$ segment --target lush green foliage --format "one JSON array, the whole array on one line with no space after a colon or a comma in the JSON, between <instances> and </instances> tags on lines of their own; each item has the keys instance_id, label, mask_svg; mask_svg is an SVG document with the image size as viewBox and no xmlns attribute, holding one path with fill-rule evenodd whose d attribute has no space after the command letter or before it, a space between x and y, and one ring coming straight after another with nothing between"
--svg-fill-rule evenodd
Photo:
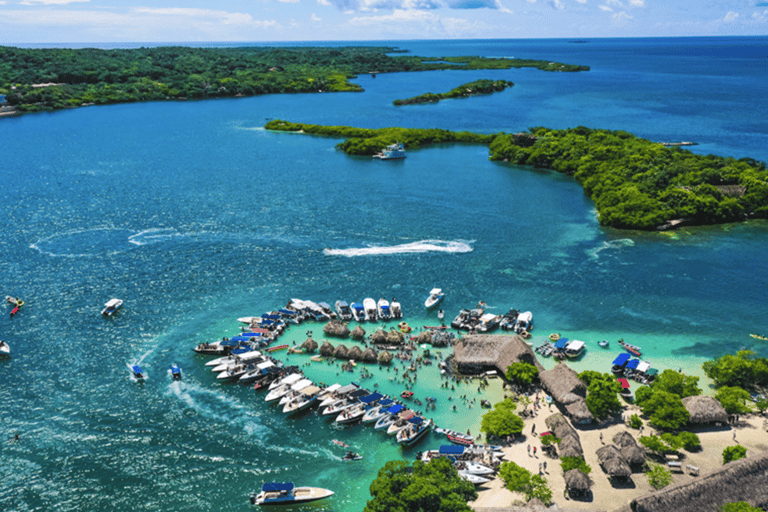
<instances>
[{"instance_id":1,"label":"lush green foliage","mask_svg":"<svg viewBox=\"0 0 768 512\"><path fill-rule=\"evenodd\" d=\"M558 445L561 441L561 439L557 438L555 435L550 433L551 434L547 434L540 437L540 441L543 446L556 445Z\"/></svg>"},{"instance_id":2,"label":"lush green foliage","mask_svg":"<svg viewBox=\"0 0 768 512\"><path fill-rule=\"evenodd\" d=\"M588 474L591 472L591 468L585 461L583 457L561 457L560 463L563 473L573 469L580 469L583 473Z\"/></svg>"},{"instance_id":3,"label":"lush green foliage","mask_svg":"<svg viewBox=\"0 0 768 512\"><path fill-rule=\"evenodd\" d=\"M504 80L495 80L483 79L468 83L463 84L446 93L428 93L418 96L406 99L399 99L392 102L397 106L413 104L439 102L444 99L465 98L472 96L491 93L501 91L514 85L512 82Z\"/></svg>"},{"instance_id":4,"label":"lush green foliage","mask_svg":"<svg viewBox=\"0 0 768 512\"><path fill-rule=\"evenodd\" d=\"M746 502L741 501L739 502L729 503L722 506L719 510L722 512L762 512L762 509L750 505Z\"/></svg>"},{"instance_id":5,"label":"lush green foliage","mask_svg":"<svg viewBox=\"0 0 768 512\"><path fill-rule=\"evenodd\" d=\"M756 408L761 414L765 412L764 411L768 409L768 399L762 398L757 398L754 402Z\"/></svg>"},{"instance_id":6,"label":"lush green foliage","mask_svg":"<svg viewBox=\"0 0 768 512\"><path fill-rule=\"evenodd\" d=\"M635 429L639 429L643 424L642 420L637 414L633 414L630 418L630 427Z\"/></svg>"},{"instance_id":7,"label":"lush green foliage","mask_svg":"<svg viewBox=\"0 0 768 512\"><path fill-rule=\"evenodd\" d=\"M515 362L508 367L505 374L506 378L514 382L525 385L530 385L540 372L536 366L522 362Z\"/></svg>"},{"instance_id":8,"label":"lush green foliage","mask_svg":"<svg viewBox=\"0 0 768 512\"><path fill-rule=\"evenodd\" d=\"M652 464L646 474L649 482L650 486L657 490L668 486L673 480L671 473L664 467L658 464Z\"/></svg>"},{"instance_id":9,"label":"lush green foliage","mask_svg":"<svg viewBox=\"0 0 768 512\"><path fill-rule=\"evenodd\" d=\"M641 436L638 441L649 450L658 454L661 454L673 452L677 449L674 448L662 438L656 435L650 436Z\"/></svg>"},{"instance_id":10,"label":"lush green foliage","mask_svg":"<svg viewBox=\"0 0 768 512\"><path fill-rule=\"evenodd\" d=\"M676 437L677 445L690 452L693 452L701 450L701 442L699 438L695 433L691 432L680 432ZM663 436L667 434L662 434Z\"/></svg>"},{"instance_id":11,"label":"lush green foliage","mask_svg":"<svg viewBox=\"0 0 768 512\"><path fill-rule=\"evenodd\" d=\"M621 131L596 130L582 127L567 130L531 129L529 136L535 137L535 143L520 144L521 134L499 136L490 145L491 159L550 169L574 176L597 207L601 224L618 228L653 229L673 219L686 219L693 224L708 224L741 220L746 216L768 218L768 171L765 164L751 160L696 155L688 151L666 147Z\"/></svg>"},{"instance_id":12,"label":"lush green foliage","mask_svg":"<svg viewBox=\"0 0 768 512\"><path fill-rule=\"evenodd\" d=\"M366 504L365 512L414 512L427 511L472 512L466 502L478 498L473 485L458 476L457 470L447 458L438 457L426 464L420 461L415 461L412 466L403 461L388 461L383 468L379 470L377 478L370 484L370 492L373 498Z\"/></svg>"},{"instance_id":13,"label":"lush green foliage","mask_svg":"<svg viewBox=\"0 0 768 512\"><path fill-rule=\"evenodd\" d=\"M651 386L654 391L665 391L677 395L681 398L698 395L703 392L698 386L699 377L683 374L673 370L667 369L657 376Z\"/></svg>"},{"instance_id":14,"label":"lush green foliage","mask_svg":"<svg viewBox=\"0 0 768 512\"><path fill-rule=\"evenodd\" d=\"M688 422L690 415L684 406L681 399L678 395L662 391L653 391L649 397L645 398L639 403L644 415L648 416L652 424L661 429L674 430L678 429L683 426Z\"/></svg>"},{"instance_id":15,"label":"lush green foliage","mask_svg":"<svg viewBox=\"0 0 768 512\"><path fill-rule=\"evenodd\" d=\"M747 402L750 398L749 392L737 386L722 386L717 392L715 397L729 414L745 414L750 412L753 410L747 404Z\"/></svg>"},{"instance_id":16,"label":"lush green foliage","mask_svg":"<svg viewBox=\"0 0 768 512\"><path fill-rule=\"evenodd\" d=\"M587 383L587 391L586 404L591 413L599 420L606 418L610 413L620 411L623 406L616 395L622 390L615 377L610 374L587 370L579 374L579 379Z\"/></svg>"},{"instance_id":17,"label":"lush green foliage","mask_svg":"<svg viewBox=\"0 0 768 512\"><path fill-rule=\"evenodd\" d=\"M552 493L547 483L546 479L539 475L535 475L513 462L503 462L500 468L499 475L504 481L506 486L510 491L523 493L527 501L536 497L548 505L552 503Z\"/></svg>"},{"instance_id":18,"label":"lush green foliage","mask_svg":"<svg viewBox=\"0 0 768 512\"><path fill-rule=\"evenodd\" d=\"M668 432L662 433L660 437L655 435L649 436L644 436L640 437L639 442L649 450L661 454L674 452L682 448L690 452L701 450L701 443L699 438L695 433L689 432L682 432L676 435Z\"/></svg>"},{"instance_id":19,"label":"lush green foliage","mask_svg":"<svg viewBox=\"0 0 768 512\"><path fill-rule=\"evenodd\" d=\"M21 111L50 110L84 105L172 99L247 96L272 93L363 91L360 86L348 81L360 73L402 72L447 69L458 70L501 69L532 67L546 71L583 71L589 67L519 59L492 59L480 57L446 57L439 59L406 55L389 55L398 52L395 48L383 47L314 48L310 47L281 48L259 47L215 48L166 47L104 50L90 48L82 49L31 49L0 47L0 94L8 94L7 101ZM41 84L54 84L46 87L33 87Z\"/></svg>"},{"instance_id":20,"label":"lush green foliage","mask_svg":"<svg viewBox=\"0 0 768 512\"><path fill-rule=\"evenodd\" d=\"M481 423L481 431L489 435L500 437L515 435L521 433L524 427L523 420L514 412L516 405L512 398L508 398L495 405L493 410L487 412L483 415Z\"/></svg>"},{"instance_id":21,"label":"lush green foliage","mask_svg":"<svg viewBox=\"0 0 768 512\"><path fill-rule=\"evenodd\" d=\"M768 358L758 358L754 351L740 351L735 355L725 355L712 361L705 362L702 366L707 376L714 380L717 387L726 386L737 386L749 390L768 387Z\"/></svg>"},{"instance_id":22,"label":"lush green foliage","mask_svg":"<svg viewBox=\"0 0 768 512\"><path fill-rule=\"evenodd\" d=\"M729 462L738 460L742 458L746 457L746 447L739 445L727 447L723 450L723 465Z\"/></svg>"}]
</instances>

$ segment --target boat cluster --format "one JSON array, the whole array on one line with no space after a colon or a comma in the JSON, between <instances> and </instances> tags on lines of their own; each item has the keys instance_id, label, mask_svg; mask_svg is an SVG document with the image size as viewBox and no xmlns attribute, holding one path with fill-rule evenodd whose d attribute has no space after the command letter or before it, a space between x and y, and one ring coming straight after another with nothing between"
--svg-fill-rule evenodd
<instances>
[{"instance_id":1,"label":"boat cluster","mask_svg":"<svg viewBox=\"0 0 768 512\"><path fill-rule=\"evenodd\" d=\"M463 330L474 331L483 333L492 331L498 328L504 330L513 331L525 337L529 336L529 332L532 328L532 323L533 317L530 311L520 313L517 309L510 309L505 315L496 315L489 313L485 313L485 304L481 302L473 309L462 309L451 323L451 327L458 330Z\"/></svg>"},{"instance_id":2,"label":"boat cluster","mask_svg":"<svg viewBox=\"0 0 768 512\"><path fill-rule=\"evenodd\" d=\"M499 446L487 445L475 445L471 443L467 445L443 445L435 450L429 450L418 454L417 458L425 462L437 457L446 457L453 462L460 476L474 485L481 485L489 482L495 475L505 455Z\"/></svg>"},{"instance_id":3,"label":"boat cluster","mask_svg":"<svg viewBox=\"0 0 768 512\"><path fill-rule=\"evenodd\" d=\"M586 346L585 342L578 340L572 340L562 337L558 334L550 334L550 340L533 350L545 357L552 356L557 359L575 359L581 357L586 350Z\"/></svg>"},{"instance_id":4,"label":"boat cluster","mask_svg":"<svg viewBox=\"0 0 768 512\"><path fill-rule=\"evenodd\" d=\"M634 380L639 383L648 385L654 381L658 372L657 370L651 367L650 363L636 358L632 359L630 354L623 353L618 355L612 364L611 370L616 376Z\"/></svg>"}]
</instances>

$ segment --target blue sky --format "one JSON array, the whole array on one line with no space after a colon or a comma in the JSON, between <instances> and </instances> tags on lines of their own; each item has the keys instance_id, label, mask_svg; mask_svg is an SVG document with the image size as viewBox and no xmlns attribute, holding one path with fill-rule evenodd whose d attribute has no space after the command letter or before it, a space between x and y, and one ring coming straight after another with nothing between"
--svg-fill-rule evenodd
<instances>
[{"instance_id":1,"label":"blue sky","mask_svg":"<svg viewBox=\"0 0 768 512\"><path fill-rule=\"evenodd\" d=\"M217 1L159 0L0 0L0 44L86 42L304 41L325 40L432 39L475 38L537 38L768 35L768 0L397 0L221 0Z\"/></svg>"}]
</instances>

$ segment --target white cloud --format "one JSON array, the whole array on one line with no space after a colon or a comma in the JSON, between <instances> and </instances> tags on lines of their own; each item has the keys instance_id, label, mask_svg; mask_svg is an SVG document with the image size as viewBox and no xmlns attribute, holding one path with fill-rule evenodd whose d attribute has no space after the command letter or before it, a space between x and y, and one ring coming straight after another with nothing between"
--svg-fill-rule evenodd
<instances>
[{"instance_id":1,"label":"white cloud","mask_svg":"<svg viewBox=\"0 0 768 512\"><path fill-rule=\"evenodd\" d=\"M587 3L587 0L576 0L578 3L585 4Z\"/></svg>"},{"instance_id":2,"label":"white cloud","mask_svg":"<svg viewBox=\"0 0 768 512\"><path fill-rule=\"evenodd\" d=\"M40 4L47 5L64 5L72 3L81 2L88 2L91 0L24 0L19 4L24 5L36 5ZM7 4L3 0L2 5Z\"/></svg>"},{"instance_id":3,"label":"white cloud","mask_svg":"<svg viewBox=\"0 0 768 512\"><path fill-rule=\"evenodd\" d=\"M564 7L560 0L549 0L549 2L548 2L552 7L554 9L558 10L562 10Z\"/></svg>"},{"instance_id":4,"label":"white cloud","mask_svg":"<svg viewBox=\"0 0 768 512\"><path fill-rule=\"evenodd\" d=\"M311 15L311 20L315 22L318 22L323 20L313 12Z\"/></svg>"},{"instance_id":5,"label":"white cloud","mask_svg":"<svg viewBox=\"0 0 768 512\"><path fill-rule=\"evenodd\" d=\"M261 25L265 23L254 20L250 14L244 13L231 13L226 11L194 8L158 8L138 7L131 11L138 14L146 14L179 18L195 18L208 21L217 21L224 24L248 25L253 24Z\"/></svg>"},{"instance_id":6,"label":"white cloud","mask_svg":"<svg viewBox=\"0 0 768 512\"><path fill-rule=\"evenodd\" d=\"M432 10L415 10L395 9L391 14L366 16L358 16L349 20L348 24L356 28L374 27L385 31L389 33L393 32L409 34L417 30L421 33L426 34L457 36L475 33L488 29L483 24L461 18L450 17L442 18Z\"/></svg>"},{"instance_id":7,"label":"white cloud","mask_svg":"<svg viewBox=\"0 0 768 512\"><path fill-rule=\"evenodd\" d=\"M506 10L501 4L499 0L444 0L445 4L452 9L470 9L485 8L496 9L506 11Z\"/></svg>"},{"instance_id":8,"label":"white cloud","mask_svg":"<svg viewBox=\"0 0 768 512\"><path fill-rule=\"evenodd\" d=\"M317 1L319 5L328 6L332 6L332 4L327 0L317 0Z\"/></svg>"},{"instance_id":9,"label":"white cloud","mask_svg":"<svg viewBox=\"0 0 768 512\"><path fill-rule=\"evenodd\" d=\"M612 18L613 18L614 23L622 23L626 20L632 19L633 17L625 12L620 12L613 14Z\"/></svg>"},{"instance_id":10,"label":"white cloud","mask_svg":"<svg viewBox=\"0 0 768 512\"><path fill-rule=\"evenodd\" d=\"M511 12L502 5L500 0L317 0L322 5L332 5L344 13L363 12L376 12L380 10L433 10L445 7L456 10L475 9L492 9L507 12Z\"/></svg>"},{"instance_id":11,"label":"white cloud","mask_svg":"<svg viewBox=\"0 0 768 512\"><path fill-rule=\"evenodd\" d=\"M757 21L761 21L765 20L768 15L768 10L766 10L761 13L755 11L752 15L752 19Z\"/></svg>"},{"instance_id":12,"label":"white cloud","mask_svg":"<svg viewBox=\"0 0 768 512\"><path fill-rule=\"evenodd\" d=\"M609 5L615 5L619 7L621 7L623 6L620 0L606 0L606 4Z\"/></svg>"},{"instance_id":13,"label":"white cloud","mask_svg":"<svg viewBox=\"0 0 768 512\"><path fill-rule=\"evenodd\" d=\"M634 7L644 7L645 5L644 0L630 0L630 5Z\"/></svg>"},{"instance_id":14,"label":"white cloud","mask_svg":"<svg viewBox=\"0 0 768 512\"><path fill-rule=\"evenodd\" d=\"M729 11L726 15L724 19L724 21L726 21L728 22L736 20L739 16L739 14L735 12L731 11Z\"/></svg>"},{"instance_id":15,"label":"white cloud","mask_svg":"<svg viewBox=\"0 0 768 512\"><path fill-rule=\"evenodd\" d=\"M279 2L284 3L297 3L301 0L278 0Z\"/></svg>"},{"instance_id":16,"label":"white cloud","mask_svg":"<svg viewBox=\"0 0 768 512\"><path fill-rule=\"evenodd\" d=\"M600 5L599 8L604 11L611 12L613 11L613 9L606 5Z\"/></svg>"}]
</instances>

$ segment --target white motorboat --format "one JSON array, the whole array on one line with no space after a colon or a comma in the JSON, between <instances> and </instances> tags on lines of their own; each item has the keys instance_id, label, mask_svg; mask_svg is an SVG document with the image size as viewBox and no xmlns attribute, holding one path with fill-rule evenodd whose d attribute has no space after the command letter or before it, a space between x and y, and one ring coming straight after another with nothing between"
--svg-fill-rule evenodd
<instances>
[{"instance_id":1,"label":"white motorboat","mask_svg":"<svg viewBox=\"0 0 768 512\"><path fill-rule=\"evenodd\" d=\"M332 310L330 305L328 303L324 302L323 302L318 303L318 304L322 310L330 319L334 319L337 318L337 313Z\"/></svg>"},{"instance_id":2,"label":"white motorboat","mask_svg":"<svg viewBox=\"0 0 768 512\"><path fill-rule=\"evenodd\" d=\"M413 444L427 433L432 428L432 419L425 420L421 417L417 416L409 420L410 425L397 433L397 442L405 445L409 445Z\"/></svg>"},{"instance_id":3,"label":"white motorboat","mask_svg":"<svg viewBox=\"0 0 768 512\"><path fill-rule=\"evenodd\" d=\"M229 364L237 361L236 357L247 352L253 351L245 347L236 353L231 353L225 356L220 357L212 360L205 363L205 366L212 367L217 367L223 364ZM216 343L222 343L220 342L213 342Z\"/></svg>"},{"instance_id":4,"label":"white motorboat","mask_svg":"<svg viewBox=\"0 0 768 512\"><path fill-rule=\"evenodd\" d=\"M495 472L493 469L487 466L469 461L458 461L456 464L457 470L464 471L471 474L478 475L491 475Z\"/></svg>"},{"instance_id":5,"label":"white motorboat","mask_svg":"<svg viewBox=\"0 0 768 512\"><path fill-rule=\"evenodd\" d=\"M122 307L123 303L122 299L113 298L106 303L104 308L101 313L102 315L109 316L113 315L116 311Z\"/></svg>"},{"instance_id":6,"label":"white motorboat","mask_svg":"<svg viewBox=\"0 0 768 512\"><path fill-rule=\"evenodd\" d=\"M304 388L290 401L283 406L283 413L287 414L300 411L307 408L317 401L318 395L321 390L319 387L312 385Z\"/></svg>"},{"instance_id":7,"label":"white motorboat","mask_svg":"<svg viewBox=\"0 0 768 512\"><path fill-rule=\"evenodd\" d=\"M366 321L377 321L377 311L376 302L371 298L367 298L363 300L363 304L365 311Z\"/></svg>"},{"instance_id":8,"label":"white motorboat","mask_svg":"<svg viewBox=\"0 0 768 512\"><path fill-rule=\"evenodd\" d=\"M237 365L255 363L260 363L263 358L262 353L258 351L251 351L239 354L238 354L230 361L226 361L212 368L212 372L219 373L224 371Z\"/></svg>"},{"instance_id":9,"label":"white motorboat","mask_svg":"<svg viewBox=\"0 0 768 512\"><path fill-rule=\"evenodd\" d=\"M517 318L514 330L518 333L522 333L524 331L530 331L532 324L532 313L529 311L525 311L527 312L520 313Z\"/></svg>"},{"instance_id":10,"label":"white motorboat","mask_svg":"<svg viewBox=\"0 0 768 512\"><path fill-rule=\"evenodd\" d=\"M393 320L394 319L398 319L402 318L402 308L400 303L398 302L393 298L392 303L391 301L390 307Z\"/></svg>"},{"instance_id":11,"label":"white motorboat","mask_svg":"<svg viewBox=\"0 0 768 512\"><path fill-rule=\"evenodd\" d=\"M284 384L290 385L294 383L303 378L303 374L300 372L292 373L287 375L280 379L275 380L269 385L268 390L273 390L278 387Z\"/></svg>"},{"instance_id":12,"label":"white motorboat","mask_svg":"<svg viewBox=\"0 0 768 512\"><path fill-rule=\"evenodd\" d=\"M289 383L285 383L282 385L277 387L269 392L265 398L265 402L271 402L276 401L280 399L290 392L296 385L300 388L306 387L312 383L312 381L308 379L302 378L295 382Z\"/></svg>"},{"instance_id":13,"label":"white motorboat","mask_svg":"<svg viewBox=\"0 0 768 512\"><path fill-rule=\"evenodd\" d=\"M333 384L333 385L323 388L318 395L318 400L323 400L341 388L341 385L337 383Z\"/></svg>"},{"instance_id":14,"label":"white motorboat","mask_svg":"<svg viewBox=\"0 0 768 512\"><path fill-rule=\"evenodd\" d=\"M0 340L0 357L6 357L10 356L10 347L7 342Z\"/></svg>"},{"instance_id":15,"label":"white motorboat","mask_svg":"<svg viewBox=\"0 0 768 512\"><path fill-rule=\"evenodd\" d=\"M435 307L444 299L445 295L440 288L433 288L430 292L429 296L425 302L425 306L427 309L431 309Z\"/></svg>"},{"instance_id":16,"label":"white motorboat","mask_svg":"<svg viewBox=\"0 0 768 512\"><path fill-rule=\"evenodd\" d=\"M363 322L366 320L365 309L362 303L351 303L351 309L354 319L359 322Z\"/></svg>"},{"instance_id":17,"label":"white motorboat","mask_svg":"<svg viewBox=\"0 0 768 512\"><path fill-rule=\"evenodd\" d=\"M517 319L519 315L519 311L513 308L508 311L502 318L500 322L500 328L503 330L511 330L515 327Z\"/></svg>"},{"instance_id":18,"label":"white motorboat","mask_svg":"<svg viewBox=\"0 0 768 512\"><path fill-rule=\"evenodd\" d=\"M395 421L388 427L387 432L388 435L394 435L410 425L409 420L416 416L415 412L411 410L407 409L400 413Z\"/></svg>"},{"instance_id":19,"label":"white motorboat","mask_svg":"<svg viewBox=\"0 0 768 512\"><path fill-rule=\"evenodd\" d=\"M359 389L359 386L354 384L351 384L338 388L332 392L327 394L320 402L319 407L323 408L328 406L337 401L344 398L351 393Z\"/></svg>"},{"instance_id":20,"label":"white motorboat","mask_svg":"<svg viewBox=\"0 0 768 512\"><path fill-rule=\"evenodd\" d=\"M225 370L221 372L217 375L217 380L227 380L238 381L242 376L251 371L256 369L256 364L254 363L246 364L242 363L229 367Z\"/></svg>"},{"instance_id":21,"label":"white motorboat","mask_svg":"<svg viewBox=\"0 0 768 512\"><path fill-rule=\"evenodd\" d=\"M464 471L458 471L459 476L474 485L481 485L489 482L492 480Z\"/></svg>"},{"instance_id":22,"label":"white motorboat","mask_svg":"<svg viewBox=\"0 0 768 512\"><path fill-rule=\"evenodd\" d=\"M405 409L403 405L399 404L395 404L384 412L384 413L376 422L374 426L376 430L386 429L398 419L398 414Z\"/></svg>"},{"instance_id":23,"label":"white motorboat","mask_svg":"<svg viewBox=\"0 0 768 512\"><path fill-rule=\"evenodd\" d=\"M335 306L336 312L339 318L342 322L346 322L351 321L354 317L351 309L347 302L339 300L340 301L336 301Z\"/></svg>"},{"instance_id":24,"label":"white motorboat","mask_svg":"<svg viewBox=\"0 0 768 512\"><path fill-rule=\"evenodd\" d=\"M345 424L352 423L362 418L366 411L366 405L362 403L359 403L343 411L336 417L335 422L341 424Z\"/></svg>"},{"instance_id":25,"label":"white motorboat","mask_svg":"<svg viewBox=\"0 0 768 512\"><path fill-rule=\"evenodd\" d=\"M257 379L268 371L268 369L276 366L274 362L269 360L259 363L257 363L255 368L247 372L240 377L238 381L241 384L247 384L252 382Z\"/></svg>"},{"instance_id":26,"label":"white motorboat","mask_svg":"<svg viewBox=\"0 0 768 512\"><path fill-rule=\"evenodd\" d=\"M502 318L500 315L489 314L483 314L480 318L480 322L475 329L479 332L489 332L497 328Z\"/></svg>"},{"instance_id":27,"label":"white motorboat","mask_svg":"<svg viewBox=\"0 0 768 512\"><path fill-rule=\"evenodd\" d=\"M585 349L585 342L578 340L572 340L565 346L564 353L566 357L571 359L580 357L584 353Z\"/></svg>"},{"instance_id":28,"label":"white motorboat","mask_svg":"<svg viewBox=\"0 0 768 512\"><path fill-rule=\"evenodd\" d=\"M384 320L388 320L392 318L391 308L389 302L382 297L377 303L378 315L379 319Z\"/></svg>"},{"instance_id":29,"label":"white motorboat","mask_svg":"<svg viewBox=\"0 0 768 512\"><path fill-rule=\"evenodd\" d=\"M387 413L386 411L393 405L394 401L388 398L384 398L377 405L369 409L363 416L361 420L364 423L368 423L376 421Z\"/></svg>"},{"instance_id":30,"label":"white motorboat","mask_svg":"<svg viewBox=\"0 0 768 512\"><path fill-rule=\"evenodd\" d=\"M288 505L319 500L332 496L334 492L326 489L311 487L295 487L293 483L287 482L283 483L264 483L261 492L257 494L252 493L250 497L250 501L252 505L266 506L273 505Z\"/></svg>"},{"instance_id":31,"label":"white motorboat","mask_svg":"<svg viewBox=\"0 0 768 512\"><path fill-rule=\"evenodd\" d=\"M280 399L278 403L281 407L287 403L298 396L303 389L315 384L310 379L302 379L290 387L290 390L284 395Z\"/></svg>"},{"instance_id":32,"label":"white motorboat","mask_svg":"<svg viewBox=\"0 0 768 512\"><path fill-rule=\"evenodd\" d=\"M373 155L373 158L377 158L383 160L398 159L402 159L406 158L406 154L403 143L394 143L396 144L387 145L380 153Z\"/></svg>"},{"instance_id":33,"label":"white motorboat","mask_svg":"<svg viewBox=\"0 0 768 512\"><path fill-rule=\"evenodd\" d=\"M254 322L258 322L261 318L262 317L249 316L247 317L242 317L238 318L238 322L244 323L249 325Z\"/></svg>"}]
</instances>

